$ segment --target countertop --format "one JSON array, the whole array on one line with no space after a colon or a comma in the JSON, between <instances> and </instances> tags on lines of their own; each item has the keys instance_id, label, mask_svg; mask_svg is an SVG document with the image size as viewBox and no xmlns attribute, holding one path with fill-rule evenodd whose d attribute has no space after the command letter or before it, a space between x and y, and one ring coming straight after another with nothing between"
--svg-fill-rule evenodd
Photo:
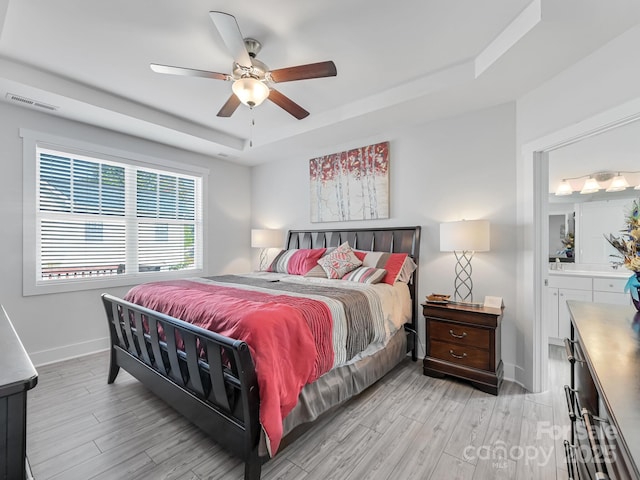
<instances>
[{"instance_id":1,"label":"countertop","mask_svg":"<svg viewBox=\"0 0 640 480\"><path fill-rule=\"evenodd\" d=\"M571 318L597 388L616 428L627 450L637 475L640 461L640 314L632 307L576 301L567 301Z\"/></svg>"},{"instance_id":2,"label":"countertop","mask_svg":"<svg viewBox=\"0 0 640 480\"><path fill-rule=\"evenodd\" d=\"M551 269L548 272L550 276L580 277L605 278L619 278L624 279L629 278L632 274L632 272L623 268L623 269L604 271L576 270L578 269L563 269L559 270Z\"/></svg>"}]
</instances>

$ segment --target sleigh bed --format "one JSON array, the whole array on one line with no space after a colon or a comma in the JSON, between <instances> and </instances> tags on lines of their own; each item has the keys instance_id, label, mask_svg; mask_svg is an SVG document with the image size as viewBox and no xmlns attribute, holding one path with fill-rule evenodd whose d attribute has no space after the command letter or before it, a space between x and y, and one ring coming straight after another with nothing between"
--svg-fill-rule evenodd
<instances>
[{"instance_id":1,"label":"sleigh bed","mask_svg":"<svg viewBox=\"0 0 640 480\"><path fill-rule=\"evenodd\" d=\"M114 383L120 368L125 369L176 410L245 462L245 480L260 479L261 464L288 442L294 430L358 394L381 378L409 354L416 361L418 304L417 297L420 227L320 230L292 230L288 234L284 252L308 249L331 249L348 242L361 259L373 251L370 257L403 258L402 254L413 260L415 270L400 281L393 281L381 286L338 280L303 278L275 273L261 273L148 284L131 289L126 300L102 294L111 336L109 382ZM216 332L199 326L191 309L205 311L243 311L238 321L278 326L278 314L290 312L289 301L303 302L309 310L330 310L331 334L319 323L309 330L316 340L316 348L303 342L306 332L295 330L249 336L219 334L242 331L226 323L216 324ZM280 402L283 415L274 422L270 413L275 409L270 391L279 390L271 384L270 368L281 369L273 374L274 383L306 363L310 367L299 376L313 381L301 383L290 406L285 409ZM340 333L341 324L335 311L354 312L353 329ZM291 359L279 348L264 348L272 344L269 335L279 342L283 339L294 346ZM206 304L228 296L233 291L230 305ZM367 326L363 321L368 315L377 326ZM306 350L315 351L315 360L308 360ZM389 311L390 298L401 302ZM274 304L284 299L285 305L275 310ZM366 330L369 340L361 338L360 330ZM373 320L381 312L384 320ZM343 336L344 346L336 340ZM287 318L287 325L296 323ZM379 300L377 291L384 292ZM318 338L325 340L319 347Z\"/></svg>"}]
</instances>

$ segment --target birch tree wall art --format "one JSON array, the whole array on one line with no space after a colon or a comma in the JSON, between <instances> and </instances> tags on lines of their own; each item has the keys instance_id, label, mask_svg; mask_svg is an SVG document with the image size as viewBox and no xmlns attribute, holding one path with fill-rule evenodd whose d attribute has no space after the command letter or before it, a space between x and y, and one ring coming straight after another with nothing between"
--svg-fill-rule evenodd
<instances>
[{"instance_id":1,"label":"birch tree wall art","mask_svg":"<svg viewBox=\"0 0 640 480\"><path fill-rule=\"evenodd\" d=\"M311 222L323 222L380 219L389 218L389 141L312 159L309 163L310 173L310 190Z\"/></svg>"}]
</instances>

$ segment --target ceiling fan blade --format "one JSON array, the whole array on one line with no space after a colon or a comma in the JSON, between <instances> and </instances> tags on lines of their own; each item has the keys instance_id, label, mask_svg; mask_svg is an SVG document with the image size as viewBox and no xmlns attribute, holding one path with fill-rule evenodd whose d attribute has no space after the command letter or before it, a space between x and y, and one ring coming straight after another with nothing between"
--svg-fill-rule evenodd
<instances>
[{"instance_id":1,"label":"ceiling fan blade","mask_svg":"<svg viewBox=\"0 0 640 480\"><path fill-rule=\"evenodd\" d=\"M253 66L250 57L246 49L242 35L236 20L232 15L223 12L211 11L210 16L213 22L221 36L224 43L231 54L235 62L240 65L246 67Z\"/></svg>"},{"instance_id":2,"label":"ceiling fan blade","mask_svg":"<svg viewBox=\"0 0 640 480\"><path fill-rule=\"evenodd\" d=\"M277 83L282 82L325 77L336 76L337 72L334 62L330 61L322 62L278 69L268 72L272 81Z\"/></svg>"},{"instance_id":3,"label":"ceiling fan blade","mask_svg":"<svg viewBox=\"0 0 640 480\"><path fill-rule=\"evenodd\" d=\"M286 111L299 120L303 119L309 115L309 112L304 109L287 97L278 91L272 88L269 93L268 99Z\"/></svg>"},{"instance_id":4,"label":"ceiling fan blade","mask_svg":"<svg viewBox=\"0 0 640 480\"><path fill-rule=\"evenodd\" d=\"M237 96L233 93L217 114L217 116L222 117L230 117L235 111L241 103Z\"/></svg>"},{"instance_id":5,"label":"ceiling fan blade","mask_svg":"<svg viewBox=\"0 0 640 480\"><path fill-rule=\"evenodd\" d=\"M187 68L155 64L150 64L150 68L155 72L160 73L178 75L207 78L223 80L229 80L231 75L220 73Z\"/></svg>"}]
</instances>

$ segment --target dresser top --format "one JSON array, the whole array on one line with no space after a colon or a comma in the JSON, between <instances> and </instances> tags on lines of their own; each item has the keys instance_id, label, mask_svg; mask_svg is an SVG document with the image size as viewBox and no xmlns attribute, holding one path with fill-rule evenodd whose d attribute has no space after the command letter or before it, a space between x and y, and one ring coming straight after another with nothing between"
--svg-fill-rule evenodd
<instances>
[{"instance_id":1,"label":"dresser top","mask_svg":"<svg viewBox=\"0 0 640 480\"><path fill-rule=\"evenodd\" d=\"M30 360L4 309L0 305L0 396L4 397L15 393L33 388L37 382L37 373Z\"/></svg>"},{"instance_id":2,"label":"dresser top","mask_svg":"<svg viewBox=\"0 0 640 480\"><path fill-rule=\"evenodd\" d=\"M577 337L583 349L590 370L602 400L606 406L614 425L618 430L637 470L640 463L640 314L632 307L574 301L567 301Z\"/></svg>"}]
</instances>

